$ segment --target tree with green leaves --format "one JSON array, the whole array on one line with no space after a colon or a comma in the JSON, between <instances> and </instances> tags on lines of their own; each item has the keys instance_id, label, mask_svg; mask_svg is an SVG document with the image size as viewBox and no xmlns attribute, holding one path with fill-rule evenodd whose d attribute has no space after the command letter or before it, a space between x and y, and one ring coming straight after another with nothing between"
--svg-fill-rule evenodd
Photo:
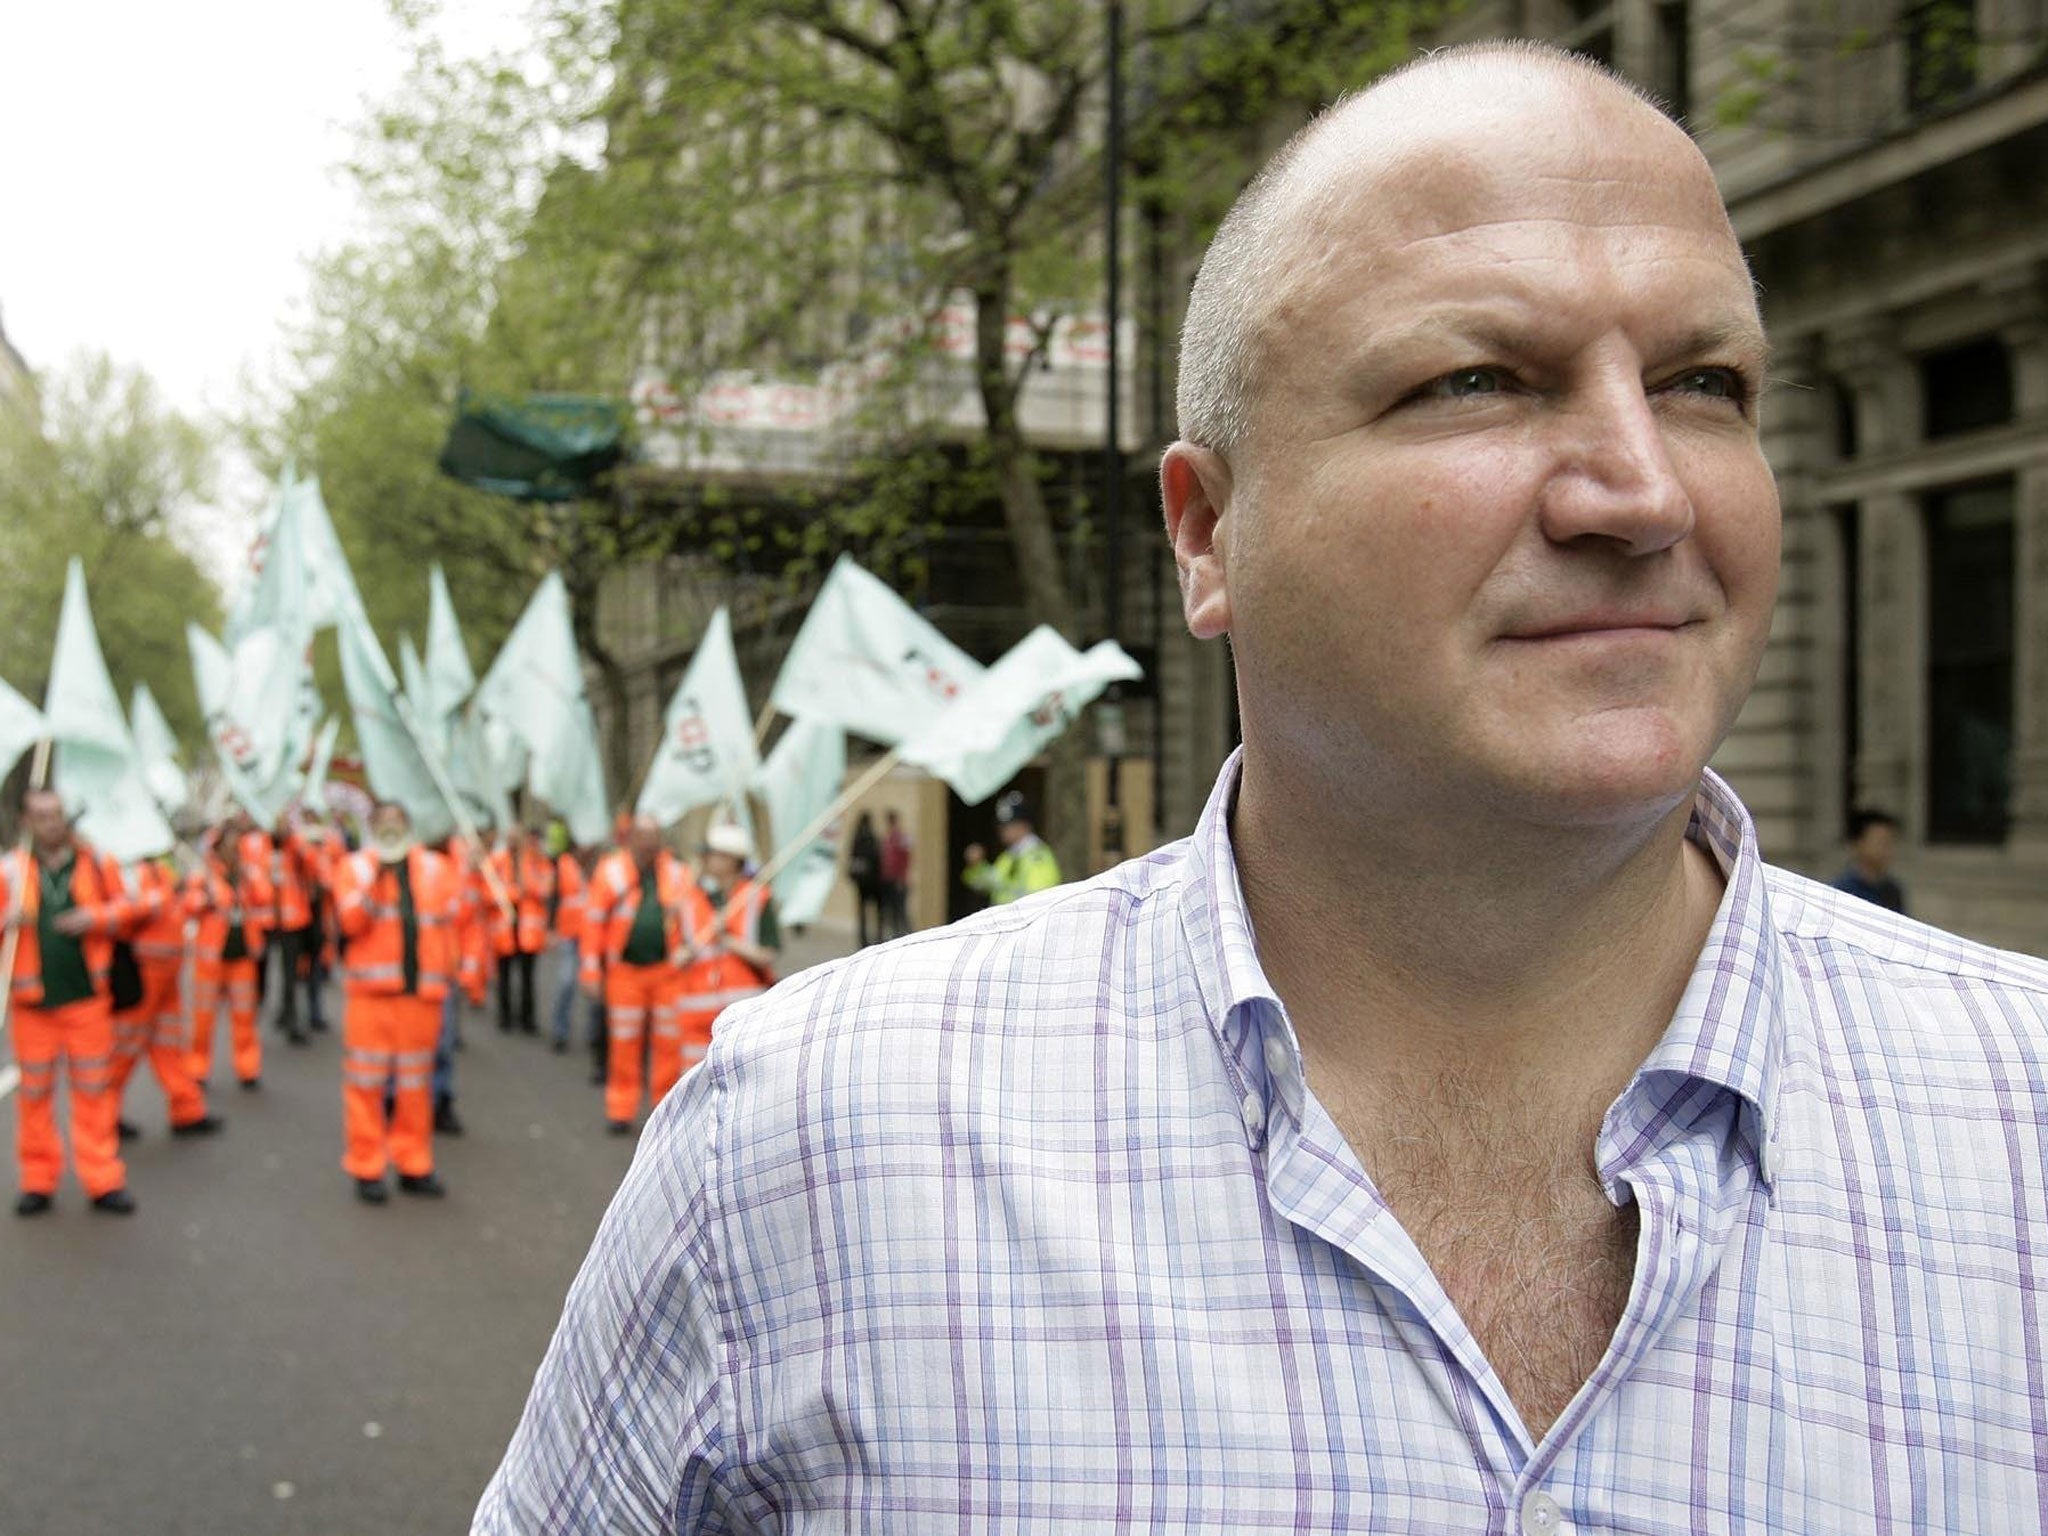
<instances>
[{"instance_id":1,"label":"tree with green leaves","mask_svg":"<svg viewBox=\"0 0 2048 1536\"><path fill-rule=\"evenodd\" d=\"M183 543L191 510L212 498L214 445L209 431L168 406L147 374L118 366L104 355L86 355L38 380L41 419L0 408L0 677L39 702L47 681L67 561L82 559L108 668L122 689L147 682L179 738L194 748L205 739L183 635L187 619L218 627L220 594Z\"/></svg>"},{"instance_id":2,"label":"tree with green leaves","mask_svg":"<svg viewBox=\"0 0 2048 1536\"><path fill-rule=\"evenodd\" d=\"M733 555L755 569L817 569L845 544L886 542L968 494L999 506L1028 616L1081 641L1085 618L1046 493L1047 461L1025 433L1023 403L1061 318L1100 310L1105 5L1088 0L542 0L535 56L457 65L433 47L427 6L400 6L423 45L402 109L380 115L360 169L376 235L325 264L290 439L321 474L344 538L406 565L428 543L448 559L565 568L582 644L608 670L594 622L596 583L608 564L681 546ZM754 500L676 476L658 498L621 494L566 510L484 503L431 479L429 447L461 388L615 393L650 363L685 397L720 374L800 381L851 355L878 352L886 358L824 476ZM1135 196L1203 237L1256 159L1263 127L1286 110L1307 111L1401 58L1432 0L1127 0ZM973 316L965 379L934 368L933 325L963 295ZM1081 803L1079 741L1071 736L1054 761L1053 805L1074 814ZM964 385L981 420L964 445L934 378L943 397ZM1018 355L1011 318L1024 317L1032 342ZM1059 819L1075 855L1080 817Z\"/></svg>"}]
</instances>

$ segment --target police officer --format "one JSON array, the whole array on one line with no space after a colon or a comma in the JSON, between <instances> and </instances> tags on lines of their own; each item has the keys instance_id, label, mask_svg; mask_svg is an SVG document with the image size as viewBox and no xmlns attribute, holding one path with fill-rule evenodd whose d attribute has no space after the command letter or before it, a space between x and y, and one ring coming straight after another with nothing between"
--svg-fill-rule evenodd
<instances>
[{"instance_id":1,"label":"police officer","mask_svg":"<svg viewBox=\"0 0 2048 1536\"><path fill-rule=\"evenodd\" d=\"M971 844L965 851L964 882L971 888L985 893L993 905L1005 905L1031 893L1055 887L1063 881L1055 854L1036 834L1031 808L1020 791L1010 790L998 798L994 813L1003 850L991 864L981 843Z\"/></svg>"}]
</instances>

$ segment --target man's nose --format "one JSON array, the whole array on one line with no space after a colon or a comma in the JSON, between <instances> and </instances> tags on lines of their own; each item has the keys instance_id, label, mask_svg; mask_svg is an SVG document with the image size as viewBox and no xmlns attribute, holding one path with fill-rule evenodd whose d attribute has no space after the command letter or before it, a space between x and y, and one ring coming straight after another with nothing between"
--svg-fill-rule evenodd
<instances>
[{"instance_id":1,"label":"man's nose","mask_svg":"<svg viewBox=\"0 0 2048 1536\"><path fill-rule=\"evenodd\" d=\"M1540 502L1543 531L1552 542L1566 544L1589 539L1612 541L1631 556L1652 554L1676 545L1689 535L1696 519L1691 498L1676 469L1656 410L1635 371L1613 368L1589 383L1553 417L1550 426L1557 435L1557 460Z\"/></svg>"}]
</instances>

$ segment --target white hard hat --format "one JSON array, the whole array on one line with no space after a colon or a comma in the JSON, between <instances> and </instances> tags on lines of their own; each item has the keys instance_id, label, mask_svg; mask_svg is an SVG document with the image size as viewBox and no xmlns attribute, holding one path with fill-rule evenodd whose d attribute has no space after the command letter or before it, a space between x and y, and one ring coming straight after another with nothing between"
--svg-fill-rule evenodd
<instances>
[{"instance_id":1,"label":"white hard hat","mask_svg":"<svg viewBox=\"0 0 2048 1536\"><path fill-rule=\"evenodd\" d=\"M703 848L708 852L726 854L744 863L753 857L753 847L750 837L741 827L730 824L718 824L709 828L705 836Z\"/></svg>"}]
</instances>

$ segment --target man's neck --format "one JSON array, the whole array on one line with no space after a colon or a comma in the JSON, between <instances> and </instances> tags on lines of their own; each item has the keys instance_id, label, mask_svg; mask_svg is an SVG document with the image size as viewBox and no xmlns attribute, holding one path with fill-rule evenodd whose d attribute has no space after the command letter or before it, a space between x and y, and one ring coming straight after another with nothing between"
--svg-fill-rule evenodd
<instances>
[{"instance_id":1,"label":"man's neck","mask_svg":"<svg viewBox=\"0 0 2048 1536\"><path fill-rule=\"evenodd\" d=\"M38 861L46 867L54 869L60 867L72 857L76 846L69 839L51 844L36 843L33 848Z\"/></svg>"},{"instance_id":2,"label":"man's neck","mask_svg":"<svg viewBox=\"0 0 2048 1536\"><path fill-rule=\"evenodd\" d=\"M1540 1093L1546 1081L1565 1091L1612 1096L1654 1045L1684 988L1720 900L1721 878L1710 857L1683 839L1689 807L1683 804L1631 826L1543 828L1467 808L1432 813L1320 784L1299 783L1248 754L1234 826L1237 857L1265 971L1288 1008L1312 1067L1373 1097L1428 1092L1429 1085L1456 1080L1463 1090Z\"/></svg>"},{"instance_id":3,"label":"man's neck","mask_svg":"<svg viewBox=\"0 0 2048 1536\"><path fill-rule=\"evenodd\" d=\"M1883 885L1889 877L1889 868L1885 866L1874 866L1865 862L1859 858L1852 858L1851 865L1854 870L1865 882L1874 887Z\"/></svg>"}]
</instances>

